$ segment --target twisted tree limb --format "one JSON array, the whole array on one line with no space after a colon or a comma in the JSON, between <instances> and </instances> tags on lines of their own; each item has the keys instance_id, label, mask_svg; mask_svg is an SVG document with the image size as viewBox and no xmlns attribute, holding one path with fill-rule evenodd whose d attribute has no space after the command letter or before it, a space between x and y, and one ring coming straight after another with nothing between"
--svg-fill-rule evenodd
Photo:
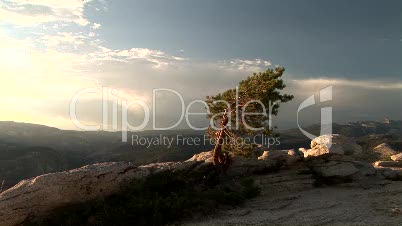
<instances>
[{"instance_id":1,"label":"twisted tree limb","mask_svg":"<svg viewBox=\"0 0 402 226\"><path fill-rule=\"evenodd\" d=\"M213 152L213 161L214 165L222 168L222 170L226 171L226 170L229 166L231 161L229 155L225 153L222 152L222 148L225 141L226 136L227 136L225 132L229 119L227 114L227 110L226 108L222 116L222 120L220 125L220 129L216 134L216 143Z\"/></svg>"}]
</instances>

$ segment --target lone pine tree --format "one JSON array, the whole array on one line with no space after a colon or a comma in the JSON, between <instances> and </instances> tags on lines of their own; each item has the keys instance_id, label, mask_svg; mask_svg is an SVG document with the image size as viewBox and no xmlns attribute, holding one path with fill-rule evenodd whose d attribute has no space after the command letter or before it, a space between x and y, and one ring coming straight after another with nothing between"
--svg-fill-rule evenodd
<instances>
[{"instance_id":1,"label":"lone pine tree","mask_svg":"<svg viewBox=\"0 0 402 226\"><path fill-rule=\"evenodd\" d=\"M274 69L269 69L264 72L254 73L246 79L240 82L236 89L230 89L216 95L206 97L206 102L209 108L208 117L211 121L213 126L209 126L206 132L210 139L215 140L215 146L213 152L213 160L215 165L221 167L224 171L230 164L231 160L229 156L229 151L235 154L245 156L250 156L255 147L255 144L244 142L244 137L261 133L265 135L272 135L273 129L271 125L271 117L278 114L280 103L288 102L293 99L293 95L283 94L280 92L286 87L282 79L282 76L285 70L282 66Z\"/></svg>"}]
</instances>

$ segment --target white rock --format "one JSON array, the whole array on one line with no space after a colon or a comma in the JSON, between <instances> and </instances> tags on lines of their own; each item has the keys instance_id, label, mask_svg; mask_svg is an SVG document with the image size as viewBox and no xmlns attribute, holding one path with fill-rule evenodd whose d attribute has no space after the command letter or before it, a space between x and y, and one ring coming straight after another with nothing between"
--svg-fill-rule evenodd
<instances>
[{"instance_id":1,"label":"white rock","mask_svg":"<svg viewBox=\"0 0 402 226\"><path fill-rule=\"evenodd\" d=\"M288 154L288 150L271 150L269 151L264 151L262 155L259 157L257 158L260 160L285 160Z\"/></svg>"},{"instance_id":2,"label":"white rock","mask_svg":"<svg viewBox=\"0 0 402 226\"><path fill-rule=\"evenodd\" d=\"M326 157L332 155L342 155L344 154L343 149L341 149L337 147L333 147L329 149L325 148L324 148L314 147L316 148L309 149L305 152L304 153L304 158L309 159L316 157L321 157L319 158Z\"/></svg>"},{"instance_id":3,"label":"white rock","mask_svg":"<svg viewBox=\"0 0 402 226\"><path fill-rule=\"evenodd\" d=\"M258 160L264 160L268 159L269 151L264 151L262 155L258 157Z\"/></svg>"},{"instance_id":4,"label":"white rock","mask_svg":"<svg viewBox=\"0 0 402 226\"><path fill-rule=\"evenodd\" d=\"M356 144L354 140L350 138L345 137L338 134L334 134L330 135L325 135L318 137L311 141L311 149L304 151L304 158L319 157L323 157L331 155L357 155L361 153L362 149L360 145Z\"/></svg>"},{"instance_id":5,"label":"white rock","mask_svg":"<svg viewBox=\"0 0 402 226\"><path fill-rule=\"evenodd\" d=\"M402 153L397 154L393 155L392 154L391 159L394 161L402 161Z\"/></svg>"},{"instance_id":6,"label":"white rock","mask_svg":"<svg viewBox=\"0 0 402 226\"><path fill-rule=\"evenodd\" d=\"M307 151L309 149L303 148L299 148L298 150L303 153Z\"/></svg>"}]
</instances>

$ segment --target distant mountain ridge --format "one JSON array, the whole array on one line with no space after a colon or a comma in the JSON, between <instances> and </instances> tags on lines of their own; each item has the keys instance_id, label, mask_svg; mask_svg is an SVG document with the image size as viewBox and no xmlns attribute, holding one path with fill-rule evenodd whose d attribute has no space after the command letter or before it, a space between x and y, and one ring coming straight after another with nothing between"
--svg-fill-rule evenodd
<instances>
[{"instance_id":1,"label":"distant mountain ridge","mask_svg":"<svg viewBox=\"0 0 402 226\"><path fill-rule=\"evenodd\" d=\"M155 162L175 161L184 160L190 157L194 154L205 150L211 147L206 146L196 146L188 147L181 145L176 145L167 150L162 146L153 146L148 149L143 146L132 146L130 140L126 143L121 143L121 132L92 131L88 132L84 131L62 130L56 128L40 125L25 123L19 123L7 121L0 121L0 184L5 180L5 187L9 187L15 184L20 180L47 173L56 172L76 168L93 163L117 161L128 161L138 164L145 164ZM158 131L157 134L162 134L165 136L176 136L176 134L180 134L184 136L199 137L203 137L203 132L197 131L184 130L182 131ZM142 132L128 133L129 137L135 134L142 137L152 137L156 135L155 131L140 131Z\"/></svg>"},{"instance_id":2,"label":"distant mountain ridge","mask_svg":"<svg viewBox=\"0 0 402 226\"><path fill-rule=\"evenodd\" d=\"M22 179L47 173L56 172L80 167L85 165L102 162L121 161L128 161L140 165L156 162L181 161L189 158L195 154L212 149L212 145L206 144L196 145L175 144L169 149L165 146L151 144L149 148L139 145L131 146L130 135L136 135L147 138L157 137L161 135L172 138L179 134L185 137L195 137L203 139L204 131L182 130L153 131L129 132L129 143L121 143L121 132L96 131L92 132L64 130L46 126L26 123L21 123L6 121L0 121L0 184L5 180L5 187L10 187ZM396 149L402 149L402 121L387 120L383 122L367 121L344 124L332 124L333 132L347 136L357 138L361 145L368 148L380 144L369 137L370 133L382 135L376 139L388 143ZM273 148L280 149L291 149L301 147L309 147L310 141L298 128L289 130L279 131L281 144ZM303 129L313 134L319 135L320 125L314 125Z\"/></svg>"}]
</instances>

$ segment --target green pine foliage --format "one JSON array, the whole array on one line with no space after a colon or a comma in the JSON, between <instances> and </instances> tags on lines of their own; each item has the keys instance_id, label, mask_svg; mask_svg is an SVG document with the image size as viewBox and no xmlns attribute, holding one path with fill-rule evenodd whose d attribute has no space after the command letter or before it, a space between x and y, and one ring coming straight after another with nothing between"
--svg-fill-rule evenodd
<instances>
[{"instance_id":1,"label":"green pine foliage","mask_svg":"<svg viewBox=\"0 0 402 226\"><path fill-rule=\"evenodd\" d=\"M213 120L216 128L219 128L221 117L226 108L229 113L229 118L228 133L233 136L228 137L232 139L247 136L251 136L260 133L268 136L273 134L273 129L269 123L270 117L275 116L279 113L280 104L287 102L293 99L293 95L280 93L286 86L282 78L285 68L281 67L277 67L274 69L269 69L264 72L255 73L239 83L238 88L238 94L236 98L236 89L230 89L218 94L214 96L207 96L206 101L210 111L208 118ZM233 145L234 142L227 142L228 144L224 146L224 150L233 152L243 156L249 156L254 150L254 145L243 145L236 142L237 145ZM206 131L211 140L215 138L216 130L211 127ZM253 115L243 114L243 108L245 113L265 113L263 114ZM257 131L249 128L262 128ZM227 103L221 101L224 99Z\"/></svg>"}]
</instances>

